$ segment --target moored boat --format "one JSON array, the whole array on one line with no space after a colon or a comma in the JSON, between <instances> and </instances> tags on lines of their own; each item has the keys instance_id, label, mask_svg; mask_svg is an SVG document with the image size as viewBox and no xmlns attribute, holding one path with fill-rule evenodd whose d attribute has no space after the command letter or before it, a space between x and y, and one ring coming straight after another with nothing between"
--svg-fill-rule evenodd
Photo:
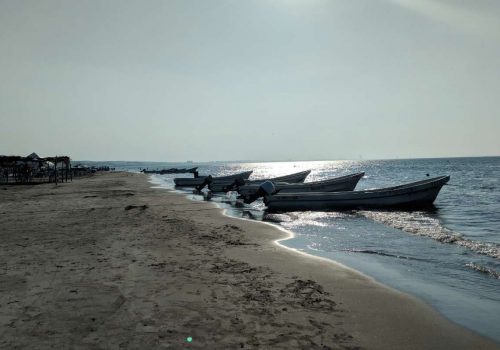
<instances>
[{"instance_id":1,"label":"moored boat","mask_svg":"<svg viewBox=\"0 0 500 350\"><path fill-rule=\"evenodd\" d=\"M261 180L263 179L249 180L248 179L248 184L253 184L262 183L263 181L267 181L287 183L299 183L304 182L307 177L311 172L311 170L305 170L307 171L303 171L287 175Z\"/></svg>"},{"instance_id":2,"label":"moored boat","mask_svg":"<svg viewBox=\"0 0 500 350\"><path fill-rule=\"evenodd\" d=\"M323 192L301 193L288 193L264 196L264 201L269 211L297 211L320 210L376 209L419 209L432 206L443 185L449 181L449 175L424 180L387 188L347 192Z\"/></svg>"},{"instance_id":3,"label":"moored boat","mask_svg":"<svg viewBox=\"0 0 500 350\"><path fill-rule=\"evenodd\" d=\"M198 167L192 167L194 168L190 168L185 171L188 173L195 173L197 171Z\"/></svg>"},{"instance_id":4,"label":"moored boat","mask_svg":"<svg viewBox=\"0 0 500 350\"><path fill-rule=\"evenodd\" d=\"M285 183L300 183L304 181L307 177L310 174L311 170L303 171L287 175L273 178L265 179L257 179L245 180L245 185L257 185L257 186L266 181L278 182ZM214 192L226 192L237 188L238 184L235 179L229 180L219 179L221 178L215 179L208 185L210 190Z\"/></svg>"},{"instance_id":5,"label":"moored boat","mask_svg":"<svg viewBox=\"0 0 500 350\"><path fill-rule=\"evenodd\" d=\"M284 193L294 193L298 192L302 193L307 192L331 192L352 191L356 186L360 179L364 176L364 172L357 173L325 180L306 183L293 184L277 182L273 182L276 192L281 194ZM254 195L259 190L261 183L257 184L252 184L241 186L237 189L239 194L245 198Z\"/></svg>"},{"instance_id":6,"label":"moored boat","mask_svg":"<svg viewBox=\"0 0 500 350\"><path fill-rule=\"evenodd\" d=\"M201 176L193 178L174 178L174 182L176 186L181 187L194 187L199 186L203 184L207 181L208 176ZM246 180L250 176L253 171L248 171L240 173L219 177L215 177L211 178L211 181L218 180L222 180L233 181L237 179Z\"/></svg>"}]
</instances>

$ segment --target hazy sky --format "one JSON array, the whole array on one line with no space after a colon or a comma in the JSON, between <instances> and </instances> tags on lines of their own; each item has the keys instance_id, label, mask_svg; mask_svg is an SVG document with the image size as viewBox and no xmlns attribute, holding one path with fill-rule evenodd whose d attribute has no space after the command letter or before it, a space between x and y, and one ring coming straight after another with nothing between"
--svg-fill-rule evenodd
<instances>
[{"instance_id":1,"label":"hazy sky","mask_svg":"<svg viewBox=\"0 0 500 350\"><path fill-rule=\"evenodd\" d=\"M27 154L35 151L42 155L68 154L75 159L110 160L217 160L338 159L500 155L500 1L496 0L193 0L134 1L32 0L0 0L0 154Z\"/></svg>"}]
</instances>

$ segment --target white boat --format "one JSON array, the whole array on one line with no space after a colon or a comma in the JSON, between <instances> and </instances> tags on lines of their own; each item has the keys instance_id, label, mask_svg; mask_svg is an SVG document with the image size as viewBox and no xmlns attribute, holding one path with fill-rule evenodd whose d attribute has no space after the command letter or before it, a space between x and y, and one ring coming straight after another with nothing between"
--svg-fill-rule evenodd
<instances>
[{"instance_id":1,"label":"white boat","mask_svg":"<svg viewBox=\"0 0 500 350\"><path fill-rule=\"evenodd\" d=\"M398 186L386 188L368 190L347 192L323 192L301 193L288 193L264 196L264 201L269 211L294 211L327 210L366 209L417 209L431 207L440 190L449 180L450 176L441 176Z\"/></svg>"},{"instance_id":2,"label":"white boat","mask_svg":"<svg viewBox=\"0 0 500 350\"><path fill-rule=\"evenodd\" d=\"M174 178L174 182L176 186L181 187L194 187L199 186L206 182L209 176L200 176L195 178ZM220 177L213 177L211 181L215 180L232 181L239 179L246 180L251 175L253 171L248 171L244 172Z\"/></svg>"},{"instance_id":3,"label":"white boat","mask_svg":"<svg viewBox=\"0 0 500 350\"><path fill-rule=\"evenodd\" d=\"M304 181L307 177L310 174L311 170L307 170L283 176L267 179L255 179L245 180L244 185L259 185L264 182L267 181L286 183L300 183ZM236 189L238 182L236 179L228 180L222 180L219 178L214 178L208 185L209 189L213 192L226 192L230 190Z\"/></svg>"},{"instance_id":4,"label":"white boat","mask_svg":"<svg viewBox=\"0 0 500 350\"><path fill-rule=\"evenodd\" d=\"M293 184L277 182L273 182L276 192L280 194L286 193L305 192L329 192L352 191L356 186L359 180L364 176L364 172L361 172L340 177L333 178L325 180L298 184ZM261 183L257 184L253 184L240 186L237 190L243 198L254 195L259 190Z\"/></svg>"}]
</instances>

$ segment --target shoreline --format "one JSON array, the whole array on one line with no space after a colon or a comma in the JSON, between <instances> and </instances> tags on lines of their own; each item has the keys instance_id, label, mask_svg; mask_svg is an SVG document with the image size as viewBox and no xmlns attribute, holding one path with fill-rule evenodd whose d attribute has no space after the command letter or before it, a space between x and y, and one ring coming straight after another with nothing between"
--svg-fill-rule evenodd
<instances>
[{"instance_id":1,"label":"shoreline","mask_svg":"<svg viewBox=\"0 0 500 350\"><path fill-rule=\"evenodd\" d=\"M1 244L6 254L1 272L2 346L27 348L35 343L41 348L60 347L97 348L103 347L152 348L189 346L195 348L278 348L411 349L469 348L500 349L498 344L465 328L452 323L429 306L413 297L391 289L352 269L327 259L313 256L279 244L285 233L278 226L226 216L214 203L195 202L172 191L154 188L145 175L117 172L88 178L57 186L49 185L1 190L0 209ZM188 336L193 338L192 343L185 343Z\"/></svg>"},{"instance_id":2,"label":"shoreline","mask_svg":"<svg viewBox=\"0 0 500 350\"><path fill-rule=\"evenodd\" d=\"M326 263L331 263L340 267L347 270L360 275L364 278L366 278L383 287L393 290L393 288L389 287L378 281L374 278L360 271L346 265L338 261L331 259L308 253L295 248L293 248L281 243L282 242L295 238L295 233L275 223L265 221L261 221L249 219L241 217L232 216L226 213L227 209L222 208L218 208L222 210L223 215L230 218L252 222L257 222L266 225L268 225L277 230L282 232L288 236L281 237L271 241L276 245L282 249L288 250L296 254L302 255L306 258L313 259L317 259ZM398 290L394 289L395 291L399 292Z\"/></svg>"},{"instance_id":3,"label":"shoreline","mask_svg":"<svg viewBox=\"0 0 500 350\"><path fill-rule=\"evenodd\" d=\"M233 220L235 219L253 223L258 223L266 225L284 234L284 236L272 240L272 244L274 244L282 249L286 250L299 255L305 259L314 259L327 264L332 264L340 269L344 269L367 280L369 284L372 283L383 289L387 289L387 292L402 296L409 299L418 304L420 304L429 309L433 312L438 314L444 321L456 326L490 341L500 347L500 343L486 335L478 333L477 331L460 324L447 317L432 305L417 296L378 281L376 278L334 259L312 254L286 245L282 242L292 239L297 235L293 232L276 223L259 220L255 220L230 214L231 209L224 206L228 206L222 203L207 201L191 198L189 198L191 194L184 191L171 188L155 183L150 178L149 182L158 188L176 194L181 195L186 199L190 201L199 202L210 203L216 206L220 210L222 215Z\"/></svg>"},{"instance_id":4,"label":"shoreline","mask_svg":"<svg viewBox=\"0 0 500 350\"><path fill-rule=\"evenodd\" d=\"M413 298L413 296L386 285L372 277L362 272L333 259L307 253L298 249L290 247L284 244L280 243L281 242L295 238L295 233L283 227L276 223L260 220L255 220L243 217L234 216L227 213L230 209L222 207L219 203L211 201L206 201L188 198L192 194L173 188L164 187L152 182L149 178L148 182L154 186L151 188L163 190L180 195L190 201L207 203L213 205L219 209L222 215L233 220L233 219L242 220L247 222L265 224L285 234L283 237L272 240L272 243L281 248L304 256L306 258L317 259L326 263L331 263L339 266L344 269L349 270L366 278L383 287L396 292L408 295ZM414 297L415 299L420 300L419 298Z\"/></svg>"},{"instance_id":5,"label":"shoreline","mask_svg":"<svg viewBox=\"0 0 500 350\"><path fill-rule=\"evenodd\" d=\"M439 290L442 286L432 289L431 292L438 292L438 298L428 292L431 288L432 284L427 285L423 280L411 282L415 288L408 288L408 282L403 286L395 279L388 278L377 271L367 269L367 262L356 265L355 260L343 260L341 256L335 256L330 252L324 252L320 254L306 246L294 243L301 238L301 234L285 227L280 222L272 221L266 221L259 215L243 216L244 208L232 205L227 201L212 200L211 202L218 206L226 217L267 224L285 233L287 235L272 242L281 247L304 255L309 258L323 259L327 262L332 262L360 274L383 287L407 295L420 301L429 306L447 320L500 344L496 319L491 316L496 314L490 308L487 315L477 309L484 305L471 304L459 305L446 305L447 298L452 297L453 290L450 290L448 295ZM203 201L199 195L194 195L185 189L181 190L166 184L153 177L149 178L151 183L158 184L158 188L165 189L185 196L188 200ZM468 315L477 315L472 320Z\"/></svg>"},{"instance_id":6,"label":"shoreline","mask_svg":"<svg viewBox=\"0 0 500 350\"><path fill-rule=\"evenodd\" d=\"M295 238L296 233L290 230L285 228L277 223L253 219L230 214L231 208L227 208L228 204L191 198L192 193L165 186L154 182L150 177L149 182L159 189L165 190L182 196L190 201L211 203L218 207L223 215L228 218L264 224L269 226L285 234L286 235L271 242L283 249L288 250L296 254L302 255L306 259L316 259L327 264L333 264L339 267L350 271L355 274L357 274L382 288L386 289L392 293L400 294L416 301L424 305L440 315L445 321L485 338L500 346L499 342L485 334L480 333L476 330L472 329L449 318L434 306L428 302L422 299L417 295L413 295L408 292L386 284L371 276L353 267L347 265L330 257L325 257L300 250L287 245L282 242Z\"/></svg>"}]
</instances>

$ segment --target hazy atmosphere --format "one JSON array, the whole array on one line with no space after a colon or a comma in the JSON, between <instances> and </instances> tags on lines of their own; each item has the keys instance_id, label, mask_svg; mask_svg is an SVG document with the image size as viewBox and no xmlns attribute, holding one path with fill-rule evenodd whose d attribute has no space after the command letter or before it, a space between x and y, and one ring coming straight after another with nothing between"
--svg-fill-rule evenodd
<instances>
[{"instance_id":1,"label":"hazy atmosphere","mask_svg":"<svg viewBox=\"0 0 500 350\"><path fill-rule=\"evenodd\" d=\"M0 153L26 155L34 151L42 155L68 154L74 159L107 160L207 161L212 160L286 160L395 158L500 155L500 2L493 0L379 0L336 1L332 0L178 1L32 1L0 0Z\"/></svg>"}]
</instances>

